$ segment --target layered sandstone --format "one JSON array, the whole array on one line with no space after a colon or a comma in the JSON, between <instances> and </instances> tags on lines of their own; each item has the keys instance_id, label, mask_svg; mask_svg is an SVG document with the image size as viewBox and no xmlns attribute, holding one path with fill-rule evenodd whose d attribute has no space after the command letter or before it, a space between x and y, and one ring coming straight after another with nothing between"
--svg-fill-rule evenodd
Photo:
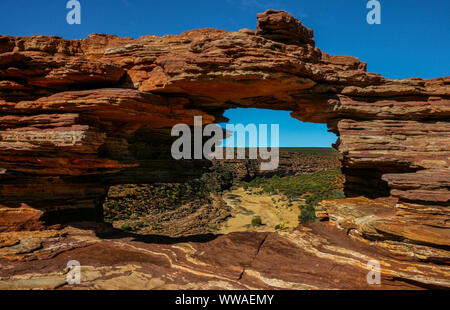
<instances>
[{"instance_id":1,"label":"layered sandstone","mask_svg":"<svg viewBox=\"0 0 450 310\"><path fill-rule=\"evenodd\" d=\"M12 233L0 233L0 289L136 289L140 290L157 289L298 289L306 290L325 289L410 289L450 288L450 267L445 265L435 265L428 262L417 262L415 257L404 252L393 252L385 246L347 236L345 232L332 225L321 223L315 223L293 230L276 233L270 232L254 232L234 233L220 236L206 235L189 238L176 238L128 235L116 232L103 233L100 238L93 233L94 227L79 226L41 232L19 232L14 234L15 239L10 238ZM81 264L81 284L67 284L67 261L77 259ZM370 285L366 279L370 269L366 262L376 260L380 263L381 283Z\"/></svg>"},{"instance_id":2,"label":"layered sandstone","mask_svg":"<svg viewBox=\"0 0 450 310\"><path fill-rule=\"evenodd\" d=\"M293 117L303 121L326 123L339 137L336 147L343 155L342 164L347 178L346 192L349 196L392 197L394 202L382 204L386 211L367 232L357 217L370 216L371 212L357 213L358 207L348 208L356 201L350 200L324 205L322 216L334 220L355 221L355 225L339 225L363 237L418 244L444 251L448 250L450 138L450 77L423 80L419 78L393 80L366 71L366 64L353 57L328 55L315 47L312 32L287 13L279 11L268 11L258 16L258 30L233 32L210 29L202 29L162 37L149 35L136 39L97 34L91 35L88 39L74 40L42 36L22 37L0 36L0 229L4 231L31 228L73 220L101 220L103 200L110 185L128 183L176 182L197 176L209 165L208 161L174 161L170 154L170 127L178 123L193 124L193 115L201 115L206 123L220 122L225 108L246 107L291 110ZM377 213L378 201L364 200L365 209Z\"/></svg>"}]
</instances>

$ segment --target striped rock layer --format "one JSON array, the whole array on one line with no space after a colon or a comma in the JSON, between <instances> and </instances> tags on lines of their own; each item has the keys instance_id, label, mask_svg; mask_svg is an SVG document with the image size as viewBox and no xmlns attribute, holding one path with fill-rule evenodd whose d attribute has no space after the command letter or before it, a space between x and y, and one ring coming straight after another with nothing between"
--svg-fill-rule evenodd
<instances>
[{"instance_id":1,"label":"striped rock layer","mask_svg":"<svg viewBox=\"0 0 450 310\"><path fill-rule=\"evenodd\" d=\"M101 34L90 35L88 39L74 40L44 36L20 37L0 36L0 231L34 230L74 220L102 220L102 201L111 185L126 183L181 182L197 176L210 164L207 160L174 161L170 153L172 126L179 123L193 124L193 115L201 115L205 124L223 121L222 113L228 108L245 107L292 111L292 117L308 122L327 123L330 130L340 137L334 147L343 155L342 164L346 179L345 189L348 199L322 202L318 215L333 222L350 235L374 242L382 242L393 251L438 264L450 262L450 226L450 76L427 80L416 78L393 80L366 71L366 64L353 57L329 55L315 47L312 31L286 12L270 10L258 15L257 31L244 29L237 32L209 29L188 31L178 35L155 36L149 35L134 39Z\"/></svg>"}]
</instances>

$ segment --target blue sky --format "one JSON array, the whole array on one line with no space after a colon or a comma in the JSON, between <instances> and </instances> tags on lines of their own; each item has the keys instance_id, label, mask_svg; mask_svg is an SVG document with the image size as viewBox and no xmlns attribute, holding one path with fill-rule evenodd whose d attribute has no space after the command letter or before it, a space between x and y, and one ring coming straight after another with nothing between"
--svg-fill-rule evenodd
<instances>
[{"instance_id":1,"label":"blue sky","mask_svg":"<svg viewBox=\"0 0 450 310\"><path fill-rule=\"evenodd\" d=\"M247 125L248 124L267 124L267 133L268 145L271 146L271 124L279 124L279 147L330 147L338 138L332 133L327 132L327 126L323 124L303 123L289 116L290 112L258 109L251 108L247 109L240 108L227 110L224 115L230 119L230 123ZM247 138L245 146L258 146L256 145L250 145ZM241 147L245 145L240 144L236 146ZM225 128L225 124L220 125Z\"/></svg>"},{"instance_id":2,"label":"blue sky","mask_svg":"<svg viewBox=\"0 0 450 310\"><path fill-rule=\"evenodd\" d=\"M264 11L269 8L286 10L301 20L308 27L314 29L317 47L330 54L355 56L368 63L368 71L380 73L384 76L391 78L415 77L430 78L450 75L450 0L381 0L382 18L382 25L367 25L366 20L366 0L196 0L190 1L178 0L80 0L82 8L82 25L67 25L66 20L66 0L31 1L27 0L0 0L0 34L29 36L34 34L55 35L67 38L86 38L89 33L106 33L136 38L148 34L177 34L190 29L209 27L234 31L243 28L256 29L256 13ZM280 123L280 146L328 146L337 139L331 134L327 134L325 125L307 124L291 119L288 112L253 110L228 110L225 115L234 123L251 120L256 123Z\"/></svg>"}]
</instances>

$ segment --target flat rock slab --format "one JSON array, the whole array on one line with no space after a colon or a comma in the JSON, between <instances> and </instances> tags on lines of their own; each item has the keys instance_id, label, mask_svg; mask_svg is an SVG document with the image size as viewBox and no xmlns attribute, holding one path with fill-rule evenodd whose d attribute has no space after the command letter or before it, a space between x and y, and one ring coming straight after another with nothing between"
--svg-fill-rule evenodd
<instances>
[{"instance_id":1,"label":"flat rock slab","mask_svg":"<svg viewBox=\"0 0 450 310\"><path fill-rule=\"evenodd\" d=\"M33 232L34 239L42 238L40 248L30 247L28 254L23 248L21 255L7 250L15 245L0 247L0 288L5 289L221 289L399 289L450 288L450 266L419 262L414 258L391 252L383 246L350 236L330 223L317 222L296 229L277 232L246 232L217 236L208 235L177 238L133 235L115 231L99 238L91 229L67 227L58 233L45 231ZM80 285L66 283L67 264L72 259L81 263L81 281ZM371 268L367 265L370 260L377 260L381 267L381 285L368 285L366 278Z\"/></svg>"}]
</instances>

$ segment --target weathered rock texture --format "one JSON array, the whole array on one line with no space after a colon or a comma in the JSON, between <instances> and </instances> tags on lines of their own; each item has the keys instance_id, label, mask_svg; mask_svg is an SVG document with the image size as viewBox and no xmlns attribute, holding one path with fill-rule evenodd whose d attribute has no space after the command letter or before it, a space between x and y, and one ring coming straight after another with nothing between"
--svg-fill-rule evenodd
<instances>
[{"instance_id":1,"label":"weathered rock texture","mask_svg":"<svg viewBox=\"0 0 450 310\"><path fill-rule=\"evenodd\" d=\"M323 217L338 220L345 210L352 210L344 222L354 219L355 225L340 225L362 236L425 245L448 251L449 242L450 119L450 77L423 80L419 78L392 80L366 71L366 64L353 57L329 55L314 47L313 32L285 12L268 11L258 16L258 31L245 30L234 32L210 29L192 30L179 35L145 36L135 40L108 35L94 34L87 39L73 40L42 36L22 37L0 36L0 215L0 227L2 231L30 228L76 219L101 219L101 204L109 186L113 184L182 181L199 174L208 161L173 161L170 155L170 127L178 122L193 124L193 115L201 115L206 123L218 122L225 108L250 107L291 110L292 116L303 121L326 123L339 137L336 147L343 155L343 168L347 178L346 191L349 196L394 197L394 204L383 203L383 215L375 217L379 203L367 200L368 211L359 215L377 219L375 224L364 227L356 212L359 207L349 207L355 200L331 203L324 207Z\"/></svg>"},{"instance_id":2,"label":"weathered rock texture","mask_svg":"<svg viewBox=\"0 0 450 310\"><path fill-rule=\"evenodd\" d=\"M153 236L120 235L112 233L98 237L86 227L67 227L62 230L54 230L39 232L0 233L0 289L205 289L409 289L450 288L450 267L415 261L414 257L399 253L391 253L388 248L351 237L332 225L319 222L293 230L276 233L233 233L221 236L205 235L188 238L172 238ZM68 260L77 259L81 265L81 283L69 285L66 281ZM380 263L381 283L372 285L367 284L367 275L371 269L366 263L371 260L376 260ZM13 233L16 239L10 238Z\"/></svg>"},{"instance_id":3,"label":"weathered rock texture","mask_svg":"<svg viewBox=\"0 0 450 310\"><path fill-rule=\"evenodd\" d=\"M296 152L280 148L278 156L278 166L272 170L261 170L261 163L267 161L260 158L256 159L248 159L248 148L246 151L246 159L238 159L236 154L234 159L226 159L226 155L224 150L223 159L213 159L211 163L215 166L223 166L227 170L232 172L234 177L235 177L240 181L250 181L257 177L270 177L275 175L282 176L306 174L333 168L340 168L340 160L338 153L334 153L335 151L324 154L304 151L305 152Z\"/></svg>"}]
</instances>

